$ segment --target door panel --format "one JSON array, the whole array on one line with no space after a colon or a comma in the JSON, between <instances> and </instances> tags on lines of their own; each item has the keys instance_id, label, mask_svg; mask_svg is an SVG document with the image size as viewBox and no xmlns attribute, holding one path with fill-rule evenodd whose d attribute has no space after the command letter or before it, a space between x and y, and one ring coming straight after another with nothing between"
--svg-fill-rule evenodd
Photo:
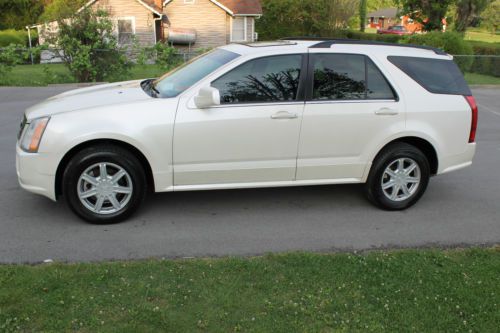
<instances>
[{"instance_id":1,"label":"door panel","mask_svg":"<svg viewBox=\"0 0 500 333\"><path fill-rule=\"evenodd\" d=\"M176 119L174 139L174 185L192 185L289 181L295 180L297 152L304 102L297 101L301 77L302 68L306 66L303 55L289 54L285 55L263 57L249 60L212 81L210 85L219 90L221 105L206 109L197 109L190 99L180 101Z\"/></svg>"},{"instance_id":2,"label":"door panel","mask_svg":"<svg viewBox=\"0 0 500 333\"><path fill-rule=\"evenodd\" d=\"M318 51L318 53L310 54L311 89L308 93L308 99L304 110L297 164L297 180L330 179L348 179L355 182L361 180L374 150L389 137L405 129L404 105L398 99L397 94L372 61L366 56L359 54L337 54Z\"/></svg>"},{"instance_id":3,"label":"door panel","mask_svg":"<svg viewBox=\"0 0 500 333\"><path fill-rule=\"evenodd\" d=\"M297 103L228 107L217 107L203 110L186 108L179 110L175 126L174 145L174 185L190 185L279 181L290 181L295 179L297 151L300 127L304 103ZM283 118L283 113L295 116Z\"/></svg>"}]
</instances>

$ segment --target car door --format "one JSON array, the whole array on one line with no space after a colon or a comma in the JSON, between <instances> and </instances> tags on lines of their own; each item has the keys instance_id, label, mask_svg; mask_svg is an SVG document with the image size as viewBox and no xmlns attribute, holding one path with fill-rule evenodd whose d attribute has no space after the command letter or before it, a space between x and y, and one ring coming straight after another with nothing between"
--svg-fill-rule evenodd
<instances>
[{"instance_id":1,"label":"car door","mask_svg":"<svg viewBox=\"0 0 500 333\"><path fill-rule=\"evenodd\" d=\"M258 58L247 61L210 82L210 86L219 89L221 105L199 110L192 101L180 101L176 117L173 152L174 168L174 183L178 188L185 186L229 187L245 184L286 181L295 180L297 151L304 101L299 95L303 68L306 64L301 54L288 54Z\"/></svg>"},{"instance_id":2,"label":"car door","mask_svg":"<svg viewBox=\"0 0 500 333\"><path fill-rule=\"evenodd\" d=\"M297 180L333 180L337 182L354 182L361 181L374 152L384 140L405 129L404 105L399 99L396 91L372 60L364 54L331 53L331 50L315 50L309 57L310 88L307 93L307 99L303 119L297 165Z\"/></svg>"}]
</instances>

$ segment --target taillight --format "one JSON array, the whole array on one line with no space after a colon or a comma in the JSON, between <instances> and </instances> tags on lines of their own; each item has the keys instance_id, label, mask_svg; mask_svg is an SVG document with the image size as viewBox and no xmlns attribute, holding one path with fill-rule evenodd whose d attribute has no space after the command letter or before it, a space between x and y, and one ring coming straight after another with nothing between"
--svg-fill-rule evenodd
<instances>
[{"instance_id":1,"label":"taillight","mask_svg":"<svg viewBox=\"0 0 500 333\"><path fill-rule=\"evenodd\" d=\"M471 143L475 142L476 130L477 130L478 114L478 108L474 97L472 96L464 96L470 106L472 114L471 127L469 139L469 143Z\"/></svg>"}]
</instances>

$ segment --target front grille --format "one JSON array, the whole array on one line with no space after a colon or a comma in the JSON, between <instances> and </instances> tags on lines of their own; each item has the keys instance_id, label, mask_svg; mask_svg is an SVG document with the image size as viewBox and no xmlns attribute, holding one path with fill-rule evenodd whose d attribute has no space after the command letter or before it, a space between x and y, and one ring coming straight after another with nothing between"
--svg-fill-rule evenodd
<instances>
[{"instance_id":1,"label":"front grille","mask_svg":"<svg viewBox=\"0 0 500 333\"><path fill-rule=\"evenodd\" d=\"M17 137L18 141L20 139L23 132L25 126L27 122L27 119L25 115L24 115L22 120L20 126Z\"/></svg>"}]
</instances>

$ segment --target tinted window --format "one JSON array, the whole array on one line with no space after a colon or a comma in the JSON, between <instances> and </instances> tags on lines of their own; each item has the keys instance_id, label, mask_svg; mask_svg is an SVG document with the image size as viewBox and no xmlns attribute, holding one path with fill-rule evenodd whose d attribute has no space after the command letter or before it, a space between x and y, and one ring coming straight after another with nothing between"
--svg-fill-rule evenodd
<instances>
[{"instance_id":1,"label":"tinted window","mask_svg":"<svg viewBox=\"0 0 500 333\"><path fill-rule=\"evenodd\" d=\"M371 60L362 55L336 54L314 54L311 58L314 76L313 91L313 100L347 100L370 99L395 99L394 92L383 75Z\"/></svg>"},{"instance_id":2,"label":"tinted window","mask_svg":"<svg viewBox=\"0 0 500 333\"><path fill-rule=\"evenodd\" d=\"M376 66L370 59L366 58L367 64L367 99L395 99L395 94L392 88L389 84L386 79L380 71Z\"/></svg>"},{"instance_id":3,"label":"tinted window","mask_svg":"<svg viewBox=\"0 0 500 333\"><path fill-rule=\"evenodd\" d=\"M296 99L298 90L301 69L302 55L284 55L282 56L276 56L260 58L249 61L212 82L212 86L216 88L220 91L221 99L221 104L238 103L250 103L284 101L292 101Z\"/></svg>"},{"instance_id":4,"label":"tinted window","mask_svg":"<svg viewBox=\"0 0 500 333\"><path fill-rule=\"evenodd\" d=\"M427 90L433 93L442 94L471 95L471 92L457 65L451 60L434 59L413 57L389 56L387 59L395 65Z\"/></svg>"},{"instance_id":5,"label":"tinted window","mask_svg":"<svg viewBox=\"0 0 500 333\"><path fill-rule=\"evenodd\" d=\"M212 72L240 56L241 55L221 49L217 49L208 53L196 58L189 62L164 75L164 76L154 82L156 88L160 93L161 97L175 97L199 81Z\"/></svg>"}]
</instances>

